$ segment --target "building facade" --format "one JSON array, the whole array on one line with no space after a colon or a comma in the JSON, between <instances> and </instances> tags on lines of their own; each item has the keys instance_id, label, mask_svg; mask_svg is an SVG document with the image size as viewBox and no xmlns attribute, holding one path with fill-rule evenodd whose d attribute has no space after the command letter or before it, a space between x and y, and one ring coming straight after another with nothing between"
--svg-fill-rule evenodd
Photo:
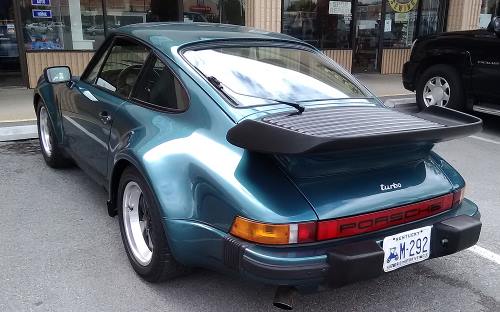
<instances>
[{"instance_id":1,"label":"building facade","mask_svg":"<svg viewBox=\"0 0 500 312\"><path fill-rule=\"evenodd\" d=\"M75 0L0 0L0 87L17 86L34 87L44 68L50 66L68 64L76 75L80 74L108 32L115 28L133 23L163 21L206 22L245 25L271 31L282 32L301 39L317 47L351 72L400 73L404 62L409 58L412 42L419 36L446 31L477 29L486 27L492 17L498 14L500 0L344 0L337 1L319 0Z\"/></svg>"}]
</instances>

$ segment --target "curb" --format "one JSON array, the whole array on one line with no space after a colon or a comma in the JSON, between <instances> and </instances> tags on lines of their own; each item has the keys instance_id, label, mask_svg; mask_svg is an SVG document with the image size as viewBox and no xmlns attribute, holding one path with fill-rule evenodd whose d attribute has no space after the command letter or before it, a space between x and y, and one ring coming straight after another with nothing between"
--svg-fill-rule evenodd
<instances>
[{"instance_id":1,"label":"curb","mask_svg":"<svg viewBox=\"0 0 500 312\"><path fill-rule=\"evenodd\" d=\"M24 121L20 122L0 122L0 142L15 141L20 140L33 139L38 138L38 133L37 128L36 121Z\"/></svg>"},{"instance_id":2,"label":"curb","mask_svg":"<svg viewBox=\"0 0 500 312\"><path fill-rule=\"evenodd\" d=\"M416 101L415 96L409 96L411 97L405 96L407 97L394 98L390 98L385 100L384 102L385 106L392 108L402 108L400 109L408 108L412 108L416 107Z\"/></svg>"}]
</instances>

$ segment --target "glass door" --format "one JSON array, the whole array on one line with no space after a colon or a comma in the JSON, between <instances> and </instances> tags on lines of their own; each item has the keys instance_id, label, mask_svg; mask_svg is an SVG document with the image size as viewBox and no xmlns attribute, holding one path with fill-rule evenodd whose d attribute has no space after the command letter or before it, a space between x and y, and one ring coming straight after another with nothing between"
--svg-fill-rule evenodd
<instances>
[{"instance_id":1,"label":"glass door","mask_svg":"<svg viewBox=\"0 0 500 312\"><path fill-rule=\"evenodd\" d=\"M355 34L353 56L352 71L356 73L369 72L378 72L380 68L379 64L380 60L381 46L380 35L384 25L382 18L382 0L357 0L355 12L355 25L354 30Z\"/></svg>"},{"instance_id":2,"label":"glass door","mask_svg":"<svg viewBox=\"0 0 500 312\"><path fill-rule=\"evenodd\" d=\"M23 82L21 72L19 56L19 51L17 41L18 30L16 29L15 24L13 1L9 0L0 0L0 88L3 87L22 86Z\"/></svg>"}]
</instances>

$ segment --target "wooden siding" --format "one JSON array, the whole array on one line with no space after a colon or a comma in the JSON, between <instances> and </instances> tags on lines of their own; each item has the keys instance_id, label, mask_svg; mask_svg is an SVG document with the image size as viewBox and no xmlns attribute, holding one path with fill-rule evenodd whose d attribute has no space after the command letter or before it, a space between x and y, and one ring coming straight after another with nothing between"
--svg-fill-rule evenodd
<instances>
[{"instance_id":1,"label":"wooden siding","mask_svg":"<svg viewBox=\"0 0 500 312\"><path fill-rule=\"evenodd\" d=\"M44 68L53 66L66 65L70 67L73 75L80 75L83 71L95 52L89 51L90 52L79 51L44 51L42 52L26 52L29 83L29 88L33 88L36 86L38 79L43 73Z\"/></svg>"},{"instance_id":2,"label":"wooden siding","mask_svg":"<svg viewBox=\"0 0 500 312\"><path fill-rule=\"evenodd\" d=\"M281 32L281 0L247 0L245 8L245 22L246 26L254 27L263 30L277 32Z\"/></svg>"},{"instance_id":3,"label":"wooden siding","mask_svg":"<svg viewBox=\"0 0 500 312\"><path fill-rule=\"evenodd\" d=\"M402 73L403 64L409 60L411 52L411 49L384 49L383 51L381 71L382 74L397 74Z\"/></svg>"},{"instance_id":4,"label":"wooden siding","mask_svg":"<svg viewBox=\"0 0 500 312\"><path fill-rule=\"evenodd\" d=\"M481 6L481 0L450 0L449 5L448 11L447 26L447 31L452 31L471 30L479 28L479 21Z\"/></svg>"},{"instance_id":5,"label":"wooden siding","mask_svg":"<svg viewBox=\"0 0 500 312\"><path fill-rule=\"evenodd\" d=\"M323 53L332 59L340 65L349 72L351 71L352 65L352 50L323 50Z\"/></svg>"}]
</instances>

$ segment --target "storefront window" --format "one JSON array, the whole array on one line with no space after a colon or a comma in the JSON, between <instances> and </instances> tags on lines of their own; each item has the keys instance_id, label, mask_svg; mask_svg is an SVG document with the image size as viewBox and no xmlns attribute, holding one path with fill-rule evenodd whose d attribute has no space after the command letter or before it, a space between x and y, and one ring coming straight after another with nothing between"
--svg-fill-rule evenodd
<instances>
[{"instance_id":1,"label":"storefront window","mask_svg":"<svg viewBox=\"0 0 500 312\"><path fill-rule=\"evenodd\" d=\"M245 25L245 0L221 0L222 14L221 12L222 17L221 22L227 24L241 25Z\"/></svg>"},{"instance_id":2,"label":"storefront window","mask_svg":"<svg viewBox=\"0 0 500 312\"><path fill-rule=\"evenodd\" d=\"M436 33L441 31L440 26L440 16L439 12L440 12L441 1L429 0L422 0L421 18L419 28L419 36L423 36Z\"/></svg>"},{"instance_id":3,"label":"storefront window","mask_svg":"<svg viewBox=\"0 0 500 312\"><path fill-rule=\"evenodd\" d=\"M105 0L107 13L106 18L106 25L108 30L110 30L123 26L130 24L147 22L147 13L150 9L150 0L146 1L134 1L112 0Z\"/></svg>"},{"instance_id":4,"label":"storefront window","mask_svg":"<svg viewBox=\"0 0 500 312\"><path fill-rule=\"evenodd\" d=\"M180 14L178 0L104 0L106 5L106 26L108 31L126 25L138 23L168 21L178 21Z\"/></svg>"},{"instance_id":5,"label":"storefront window","mask_svg":"<svg viewBox=\"0 0 500 312\"><path fill-rule=\"evenodd\" d=\"M410 47L414 39L418 7L416 0L404 2L405 5L401 5L402 2L392 1L388 0L386 5L386 9L384 29L384 47L391 48L405 48Z\"/></svg>"},{"instance_id":6,"label":"storefront window","mask_svg":"<svg viewBox=\"0 0 500 312\"><path fill-rule=\"evenodd\" d=\"M500 7L499 2L500 4L500 0L482 0L479 24L480 28L487 28L488 25L493 17L498 15L498 10Z\"/></svg>"},{"instance_id":7,"label":"storefront window","mask_svg":"<svg viewBox=\"0 0 500 312\"><path fill-rule=\"evenodd\" d=\"M102 0L20 0L24 39L27 50L94 50L102 43L104 36L102 6Z\"/></svg>"},{"instance_id":8,"label":"storefront window","mask_svg":"<svg viewBox=\"0 0 500 312\"><path fill-rule=\"evenodd\" d=\"M206 22L245 25L244 0L95 0L20 0L21 13L26 50L96 50L103 41L106 34L111 30L127 25L136 23L184 20L186 22ZM106 18L103 20L103 8L106 8Z\"/></svg>"},{"instance_id":9,"label":"storefront window","mask_svg":"<svg viewBox=\"0 0 500 312\"><path fill-rule=\"evenodd\" d=\"M204 22L219 23L221 22L220 18L221 18L219 7L219 0L184 0L184 22Z\"/></svg>"},{"instance_id":10,"label":"storefront window","mask_svg":"<svg viewBox=\"0 0 500 312\"><path fill-rule=\"evenodd\" d=\"M184 22L202 22L219 23L241 25L245 24L244 15L245 17L244 6L244 0L184 0Z\"/></svg>"},{"instance_id":11,"label":"storefront window","mask_svg":"<svg viewBox=\"0 0 500 312\"><path fill-rule=\"evenodd\" d=\"M303 40L319 48L326 49L347 49L351 48L352 1L302 0L284 0L283 5L282 32Z\"/></svg>"}]
</instances>

